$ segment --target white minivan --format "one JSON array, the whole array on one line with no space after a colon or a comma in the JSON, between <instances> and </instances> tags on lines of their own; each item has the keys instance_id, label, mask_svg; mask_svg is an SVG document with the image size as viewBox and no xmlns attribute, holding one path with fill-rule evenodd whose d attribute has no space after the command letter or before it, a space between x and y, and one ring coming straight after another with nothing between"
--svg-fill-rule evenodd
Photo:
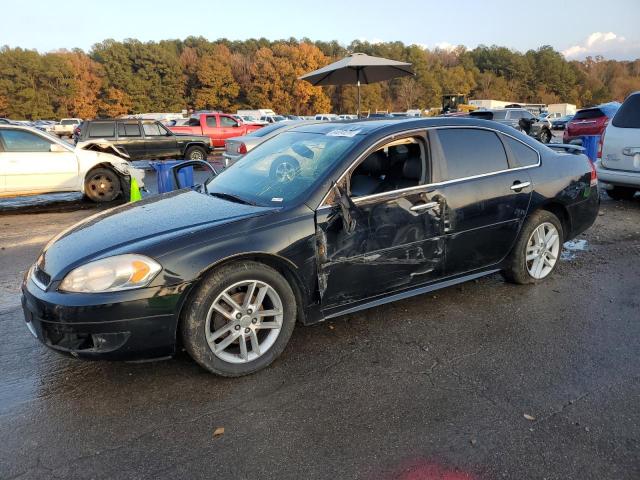
<instances>
[{"instance_id":1,"label":"white minivan","mask_svg":"<svg viewBox=\"0 0 640 480\"><path fill-rule=\"evenodd\" d=\"M640 90L628 96L607 127L603 135L600 158L596 163L596 167L599 181L604 185L609 196L614 199L632 199L636 192L640 191Z\"/></svg>"},{"instance_id":2,"label":"white minivan","mask_svg":"<svg viewBox=\"0 0 640 480\"><path fill-rule=\"evenodd\" d=\"M8 197L60 192L80 192L95 202L105 202L113 200L119 196L128 194L127 187L132 175L138 180L139 172L125 159L109 153L73 146L55 136L34 128L14 125L0 125L0 197Z\"/></svg>"}]
</instances>

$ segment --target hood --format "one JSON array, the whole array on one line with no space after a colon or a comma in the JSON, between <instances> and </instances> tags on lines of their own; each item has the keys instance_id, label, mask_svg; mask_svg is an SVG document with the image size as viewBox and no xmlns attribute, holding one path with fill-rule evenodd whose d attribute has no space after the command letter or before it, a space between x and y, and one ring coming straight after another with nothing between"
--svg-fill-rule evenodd
<instances>
[{"instance_id":1,"label":"hood","mask_svg":"<svg viewBox=\"0 0 640 480\"><path fill-rule=\"evenodd\" d=\"M240 204L209 196L190 190L180 190L163 195L160 195L138 202L107 210L92 216L69 228L55 237L48 243L38 261L39 267L57 281L71 269L92 260L126 252L133 253L158 242L172 242L176 237L244 219L262 215L278 210L273 208Z\"/></svg>"}]
</instances>

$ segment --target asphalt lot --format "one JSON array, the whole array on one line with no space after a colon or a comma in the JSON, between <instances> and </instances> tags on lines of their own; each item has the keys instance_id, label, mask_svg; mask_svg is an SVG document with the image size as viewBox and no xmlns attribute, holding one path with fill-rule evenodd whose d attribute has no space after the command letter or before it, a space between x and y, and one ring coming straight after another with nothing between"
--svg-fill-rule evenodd
<instances>
[{"instance_id":1,"label":"asphalt lot","mask_svg":"<svg viewBox=\"0 0 640 480\"><path fill-rule=\"evenodd\" d=\"M596 224L566 251L557 271L548 281L535 287L506 284L498 275L341 318L313 327L298 327L282 357L264 372L238 379L224 379L207 374L184 354L168 361L136 364L81 361L60 356L37 343L24 325L19 304L19 280L48 239L63 228L95 212L95 208L71 208L66 211L0 215L0 469L0 479L85 478L227 478L502 479L640 479L640 197L631 202L614 202L605 197ZM223 426L224 435L213 433Z\"/></svg>"}]
</instances>

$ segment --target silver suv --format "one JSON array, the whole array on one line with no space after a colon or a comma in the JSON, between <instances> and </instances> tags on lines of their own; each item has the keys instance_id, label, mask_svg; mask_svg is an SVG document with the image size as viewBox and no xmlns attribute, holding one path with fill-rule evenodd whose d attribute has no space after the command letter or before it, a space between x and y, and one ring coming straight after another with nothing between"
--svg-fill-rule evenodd
<instances>
[{"instance_id":1,"label":"silver suv","mask_svg":"<svg viewBox=\"0 0 640 480\"><path fill-rule=\"evenodd\" d=\"M640 90L628 96L605 130L602 141L601 158L595 163L599 180L605 187L609 196L615 199L631 199L640 188Z\"/></svg>"}]
</instances>

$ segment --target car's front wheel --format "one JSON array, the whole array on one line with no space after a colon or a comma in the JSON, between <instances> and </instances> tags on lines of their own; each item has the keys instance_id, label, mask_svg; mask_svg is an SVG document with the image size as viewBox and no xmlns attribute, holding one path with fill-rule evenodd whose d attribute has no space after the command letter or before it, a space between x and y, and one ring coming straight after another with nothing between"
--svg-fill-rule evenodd
<instances>
[{"instance_id":1,"label":"car's front wheel","mask_svg":"<svg viewBox=\"0 0 640 480\"><path fill-rule=\"evenodd\" d=\"M531 215L526 221L522 228L520 235L508 258L506 267L503 271L505 278L512 282L520 284L527 284L539 282L549 276L555 268L559 259L562 248L564 235L562 225L559 219L552 213L544 210L540 210Z\"/></svg>"},{"instance_id":2,"label":"car's front wheel","mask_svg":"<svg viewBox=\"0 0 640 480\"><path fill-rule=\"evenodd\" d=\"M181 322L181 334L185 348L194 360L209 371L223 376L234 377L250 374L271 364L283 351L291 336L296 320L296 301L290 285L282 275L269 266L253 261L231 263L215 270L204 279L189 302Z\"/></svg>"},{"instance_id":3,"label":"car's front wheel","mask_svg":"<svg viewBox=\"0 0 640 480\"><path fill-rule=\"evenodd\" d=\"M97 202L108 202L112 201L118 197L122 191L122 187L120 177L114 171L107 168L95 168L88 173L85 179L85 183L84 194L91 200Z\"/></svg>"}]
</instances>

